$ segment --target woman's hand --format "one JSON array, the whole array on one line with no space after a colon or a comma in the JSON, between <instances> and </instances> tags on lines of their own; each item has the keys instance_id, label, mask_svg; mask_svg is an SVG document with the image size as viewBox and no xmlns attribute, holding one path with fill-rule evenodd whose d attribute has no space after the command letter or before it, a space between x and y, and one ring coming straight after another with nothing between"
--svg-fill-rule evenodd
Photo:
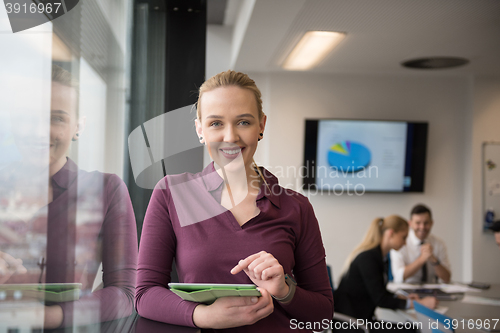
<instances>
[{"instance_id":1,"label":"woman's hand","mask_svg":"<svg viewBox=\"0 0 500 333\"><path fill-rule=\"evenodd\" d=\"M8 280L12 275L19 274L24 274L28 271L22 264L22 259L17 259L6 253L0 251L0 284L2 284Z\"/></svg>"},{"instance_id":2,"label":"woman's hand","mask_svg":"<svg viewBox=\"0 0 500 333\"><path fill-rule=\"evenodd\" d=\"M417 302L431 309L435 309L438 304L438 300L434 297L430 296L427 296L427 297L416 299Z\"/></svg>"},{"instance_id":3,"label":"woman's hand","mask_svg":"<svg viewBox=\"0 0 500 333\"><path fill-rule=\"evenodd\" d=\"M51 306L45 306L44 317L44 328L51 329L57 328L62 324L63 318L63 312L61 306L57 305L53 305Z\"/></svg>"},{"instance_id":4,"label":"woman's hand","mask_svg":"<svg viewBox=\"0 0 500 333\"><path fill-rule=\"evenodd\" d=\"M285 282L284 271L282 267L274 256L264 251L252 255L240 261L231 271L232 274L236 274L243 270L252 281L256 285L267 290L271 294L278 298L283 298L289 293L289 287Z\"/></svg>"},{"instance_id":5,"label":"woman's hand","mask_svg":"<svg viewBox=\"0 0 500 333\"><path fill-rule=\"evenodd\" d=\"M408 294L407 298L411 300L418 300L421 298L417 295L419 294L413 293L409 293L411 294Z\"/></svg>"},{"instance_id":6,"label":"woman's hand","mask_svg":"<svg viewBox=\"0 0 500 333\"><path fill-rule=\"evenodd\" d=\"M259 320L266 317L272 313L274 309L273 302L269 292L262 288L258 288L262 295L261 297L223 297L219 298L209 306L201 304L196 307L193 314L193 321L196 326L200 328L207 328L220 329L236 327L253 324Z\"/></svg>"}]
</instances>

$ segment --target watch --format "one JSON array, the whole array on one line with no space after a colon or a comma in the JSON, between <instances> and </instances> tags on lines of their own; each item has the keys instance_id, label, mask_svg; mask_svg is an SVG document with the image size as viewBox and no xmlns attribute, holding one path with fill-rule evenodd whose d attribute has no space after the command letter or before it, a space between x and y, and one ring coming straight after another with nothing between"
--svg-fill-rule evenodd
<instances>
[{"instance_id":1,"label":"watch","mask_svg":"<svg viewBox=\"0 0 500 333\"><path fill-rule=\"evenodd\" d=\"M435 262L431 262L432 265L435 266L440 265L440 263L439 258L438 260L437 257Z\"/></svg>"},{"instance_id":2,"label":"watch","mask_svg":"<svg viewBox=\"0 0 500 333\"><path fill-rule=\"evenodd\" d=\"M274 299L282 303L287 303L291 301L292 300L295 293L296 288L297 284L296 282L290 275L286 274L285 275L285 283L289 286L289 290L288 294L285 297L281 298L276 297L273 295L271 295Z\"/></svg>"}]
</instances>

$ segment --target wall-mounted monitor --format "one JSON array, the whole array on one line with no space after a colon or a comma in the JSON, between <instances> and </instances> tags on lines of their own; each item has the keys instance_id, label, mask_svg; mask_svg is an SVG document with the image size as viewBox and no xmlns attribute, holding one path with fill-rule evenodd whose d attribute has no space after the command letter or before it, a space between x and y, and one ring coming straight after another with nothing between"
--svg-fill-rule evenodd
<instances>
[{"instance_id":1,"label":"wall-mounted monitor","mask_svg":"<svg viewBox=\"0 0 500 333\"><path fill-rule=\"evenodd\" d=\"M424 192L424 186L428 123L424 122L363 120L334 119L316 119L305 121L305 139L303 181L304 190L332 191L336 193L358 194L368 192Z\"/></svg>"}]
</instances>

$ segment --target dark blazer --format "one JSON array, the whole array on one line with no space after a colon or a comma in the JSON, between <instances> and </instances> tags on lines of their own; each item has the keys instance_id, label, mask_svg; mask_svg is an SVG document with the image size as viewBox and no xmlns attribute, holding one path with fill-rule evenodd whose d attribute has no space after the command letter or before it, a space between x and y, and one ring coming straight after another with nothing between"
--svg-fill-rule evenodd
<instances>
[{"instance_id":1,"label":"dark blazer","mask_svg":"<svg viewBox=\"0 0 500 333\"><path fill-rule=\"evenodd\" d=\"M347 273L343 277L339 286L334 293L334 301L335 311L360 319L372 320L376 306L393 309L402 309L406 308L406 300L400 299L386 289L387 280L385 276L384 263L380 246L374 248L360 253L352 262Z\"/></svg>"}]
</instances>

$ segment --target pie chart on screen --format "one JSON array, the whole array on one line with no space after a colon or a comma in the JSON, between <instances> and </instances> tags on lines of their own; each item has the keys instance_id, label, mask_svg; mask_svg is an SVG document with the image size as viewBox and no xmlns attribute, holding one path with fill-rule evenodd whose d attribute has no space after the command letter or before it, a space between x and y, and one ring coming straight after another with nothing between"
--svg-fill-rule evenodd
<instances>
[{"instance_id":1,"label":"pie chart on screen","mask_svg":"<svg viewBox=\"0 0 500 333\"><path fill-rule=\"evenodd\" d=\"M332 168L336 168L339 172L348 173L355 173L361 171L369 165L371 161L371 153L369 149L362 144L355 142L345 140L332 145L328 151L328 162Z\"/></svg>"}]
</instances>

